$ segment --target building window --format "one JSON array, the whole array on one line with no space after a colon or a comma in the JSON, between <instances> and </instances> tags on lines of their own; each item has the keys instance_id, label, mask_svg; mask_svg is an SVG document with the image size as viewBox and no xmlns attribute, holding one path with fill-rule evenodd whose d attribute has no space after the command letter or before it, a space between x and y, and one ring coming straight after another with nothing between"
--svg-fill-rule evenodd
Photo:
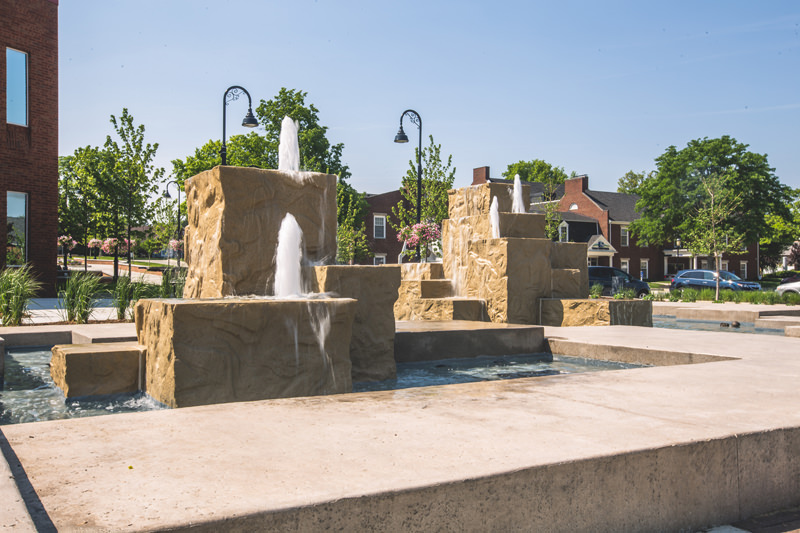
<instances>
[{"instance_id":1,"label":"building window","mask_svg":"<svg viewBox=\"0 0 800 533\"><path fill-rule=\"evenodd\" d=\"M572 203L569 207L570 212L571 211L578 210L579 208L579 207L576 203Z\"/></svg>"},{"instance_id":2,"label":"building window","mask_svg":"<svg viewBox=\"0 0 800 533\"><path fill-rule=\"evenodd\" d=\"M628 227L626 226L621 226L620 233L620 240L621 246L626 247L630 246L629 245L629 234Z\"/></svg>"},{"instance_id":3,"label":"building window","mask_svg":"<svg viewBox=\"0 0 800 533\"><path fill-rule=\"evenodd\" d=\"M386 254L375 254L374 259L374 265L385 265L386 263Z\"/></svg>"},{"instance_id":4,"label":"building window","mask_svg":"<svg viewBox=\"0 0 800 533\"><path fill-rule=\"evenodd\" d=\"M741 261L740 264L740 276L741 278L746 280L748 278L747 265L747 261Z\"/></svg>"},{"instance_id":5,"label":"building window","mask_svg":"<svg viewBox=\"0 0 800 533\"><path fill-rule=\"evenodd\" d=\"M24 265L27 261L27 194L23 193L7 191L7 239L6 262L6 266L13 266Z\"/></svg>"},{"instance_id":6,"label":"building window","mask_svg":"<svg viewBox=\"0 0 800 533\"><path fill-rule=\"evenodd\" d=\"M640 278L643 280L648 280L649 278L649 260L647 259L641 259L640 262Z\"/></svg>"},{"instance_id":7,"label":"building window","mask_svg":"<svg viewBox=\"0 0 800 533\"><path fill-rule=\"evenodd\" d=\"M7 100L6 106L7 112L7 122L13 124L24 126L28 126L28 85L27 62L27 54L13 49L7 48L6 53L6 68L7 78L6 82Z\"/></svg>"},{"instance_id":8,"label":"building window","mask_svg":"<svg viewBox=\"0 0 800 533\"><path fill-rule=\"evenodd\" d=\"M707 259L701 259L700 264L701 266L699 267L703 270L709 270L709 260Z\"/></svg>"},{"instance_id":9,"label":"building window","mask_svg":"<svg viewBox=\"0 0 800 533\"><path fill-rule=\"evenodd\" d=\"M374 239L386 239L386 215L382 214L375 214L373 219L374 223Z\"/></svg>"},{"instance_id":10,"label":"building window","mask_svg":"<svg viewBox=\"0 0 800 533\"><path fill-rule=\"evenodd\" d=\"M566 222L562 222L558 228L559 242L569 242L569 227Z\"/></svg>"},{"instance_id":11,"label":"building window","mask_svg":"<svg viewBox=\"0 0 800 533\"><path fill-rule=\"evenodd\" d=\"M598 266L598 258L596 257L588 257L588 266Z\"/></svg>"},{"instance_id":12,"label":"building window","mask_svg":"<svg viewBox=\"0 0 800 533\"><path fill-rule=\"evenodd\" d=\"M630 263L629 259L621 259L620 265L620 269L626 273L630 273Z\"/></svg>"},{"instance_id":13,"label":"building window","mask_svg":"<svg viewBox=\"0 0 800 533\"><path fill-rule=\"evenodd\" d=\"M720 264L720 270L727 271L729 270L729 261L727 260L722 260Z\"/></svg>"}]
</instances>

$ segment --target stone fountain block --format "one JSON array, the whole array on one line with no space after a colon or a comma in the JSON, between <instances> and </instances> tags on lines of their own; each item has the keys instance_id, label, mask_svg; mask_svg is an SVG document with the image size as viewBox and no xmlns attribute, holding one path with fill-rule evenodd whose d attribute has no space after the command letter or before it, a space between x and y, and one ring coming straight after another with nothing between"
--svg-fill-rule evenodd
<instances>
[{"instance_id":1,"label":"stone fountain block","mask_svg":"<svg viewBox=\"0 0 800 533\"><path fill-rule=\"evenodd\" d=\"M586 243L568 243L554 242L551 254L551 262L553 268L573 269L581 269L585 271L588 279L587 252L587 247Z\"/></svg>"},{"instance_id":2,"label":"stone fountain block","mask_svg":"<svg viewBox=\"0 0 800 533\"><path fill-rule=\"evenodd\" d=\"M378 381L397 377L394 352L395 320L393 310L401 280L400 265L368 266L341 266L314 267L316 285L315 290L319 292L332 293L336 296L357 299L357 303L354 320L350 348L353 381Z\"/></svg>"},{"instance_id":3,"label":"stone fountain block","mask_svg":"<svg viewBox=\"0 0 800 533\"><path fill-rule=\"evenodd\" d=\"M133 393L141 389L141 369L145 348L135 342L111 342L106 343L55 345L52 349L52 356L50 366L50 372L54 382L63 392L66 398L85 396Z\"/></svg>"},{"instance_id":4,"label":"stone fountain block","mask_svg":"<svg viewBox=\"0 0 800 533\"><path fill-rule=\"evenodd\" d=\"M351 392L352 386L349 350L356 303L353 299L305 299L227 298L194 300L159 299L138 301L135 307L136 331L140 343L146 347L145 391L153 398L173 408L231 402ZM325 316L329 317L329 329L323 325ZM319 337L325 330L324 341L320 347Z\"/></svg>"},{"instance_id":5,"label":"stone fountain block","mask_svg":"<svg viewBox=\"0 0 800 533\"><path fill-rule=\"evenodd\" d=\"M572 326L597 326L622 325L652 327L652 302L640 300L619 300L601 298L597 299L545 299L541 300L542 325L567 327Z\"/></svg>"},{"instance_id":6,"label":"stone fountain block","mask_svg":"<svg viewBox=\"0 0 800 533\"><path fill-rule=\"evenodd\" d=\"M456 219L467 216L488 215L493 197L498 197L498 211L512 213L513 195L513 185L504 183L487 183L448 191L449 208L448 215L450 219ZM530 185L522 183L522 194L525 205L528 206L530 195Z\"/></svg>"},{"instance_id":7,"label":"stone fountain block","mask_svg":"<svg viewBox=\"0 0 800 533\"><path fill-rule=\"evenodd\" d=\"M547 239L503 239L475 240L470 244L468 263L464 284L465 296L485 299L489 318L493 322L502 322L518 324L539 324L538 299L551 295L552 285L550 262L551 241Z\"/></svg>"},{"instance_id":8,"label":"stone fountain block","mask_svg":"<svg viewBox=\"0 0 800 533\"><path fill-rule=\"evenodd\" d=\"M306 257L311 263L322 264L333 261L336 251L336 176L310 172L291 172L227 166L219 166L190 178L185 184L188 221L185 237L186 262L189 266L183 295L188 298L214 298L239 295L264 295L273 293L275 252L280 224L287 213L292 213L304 233Z\"/></svg>"}]
</instances>

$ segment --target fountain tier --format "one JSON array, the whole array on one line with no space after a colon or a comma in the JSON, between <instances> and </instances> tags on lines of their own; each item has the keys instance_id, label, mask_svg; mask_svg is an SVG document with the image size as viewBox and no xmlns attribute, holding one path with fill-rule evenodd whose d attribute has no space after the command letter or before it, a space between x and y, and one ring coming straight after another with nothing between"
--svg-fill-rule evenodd
<instances>
[{"instance_id":1,"label":"fountain tier","mask_svg":"<svg viewBox=\"0 0 800 533\"><path fill-rule=\"evenodd\" d=\"M192 177L186 183L188 225L185 238L186 261L189 265L184 292L186 298L212 298L240 295L262 295L273 294L275 271L274 260L279 227L288 212L294 216L303 232L306 262L321 264L333 260L336 252L336 176L310 172L287 172L238 167L219 166Z\"/></svg>"},{"instance_id":2,"label":"fountain tier","mask_svg":"<svg viewBox=\"0 0 800 533\"><path fill-rule=\"evenodd\" d=\"M138 342L146 347L145 391L155 399L172 407L181 407L239 401L244 401L350 392L352 388L349 350L356 301L351 299L297 299L238 298L199 300L139 300L135 309Z\"/></svg>"}]
</instances>

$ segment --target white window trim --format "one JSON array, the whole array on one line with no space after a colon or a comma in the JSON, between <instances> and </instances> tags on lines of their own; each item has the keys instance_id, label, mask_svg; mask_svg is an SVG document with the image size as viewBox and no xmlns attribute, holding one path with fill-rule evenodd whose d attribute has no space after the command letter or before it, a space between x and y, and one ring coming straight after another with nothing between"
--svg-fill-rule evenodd
<instances>
[{"instance_id":1,"label":"white window trim","mask_svg":"<svg viewBox=\"0 0 800 533\"><path fill-rule=\"evenodd\" d=\"M747 268L747 261L740 261L740 276L741 278L746 280L748 275Z\"/></svg>"},{"instance_id":2,"label":"white window trim","mask_svg":"<svg viewBox=\"0 0 800 533\"><path fill-rule=\"evenodd\" d=\"M578 210L579 208L578 204L574 203L571 203L570 207L569 205L569 210L572 211Z\"/></svg>"},{"instance_id":3,"label":"white window trim","mask_svg":"<svg viewBox=\"0 0 800 533\"><path fill-rule=\"evenodd\" d=\"M386 260L387 254L383 253L378 253L374 255L373 261L373 265L379 265L386 264ZM382 258L382 262L377 261Z\"/></svg>"},{"instance_id":4,"label":"white window trim","mask_svg":"<svg viewBox=\"0 0 800 533\"><path fill-rule=\"evenodd\" d=\"M559 238L559 242L569 242L569 226L566 221L562 221L558 227Z\"/></svg>"},{"instance_id":5,"label":"white window trim","mask_svg":"<svg viewBox=\"0 0 800 533\"><path fill-rule=\"evenodd\" d=\"M630 235L629 231L628 226L620 226L620 246L625 247L629 247L630 239ZM624 235L624 240L622 239Z\"/></svg>"},{"instance_id":6,"label":"white window trim","mask_svg":"<svg viewBox=\"0 0 800 533\"><path fill-rule=\"evenodd\" d=\"M377 213L373 215L373 239L387 239L387 216L388 215L384 214ZM379 237L376 232L378 225L376 222L379 218L383 220L382 229L383 227L383 236Z\"/></svg>"},{"instance_id":7,"label":"white window trim","mask_svg":"<svg viewBox=\"0 0 800 533\"><path fill-rule=\"evenodd\" d=\"M649 279L649 259L640 259L640 276L643 272L645 274L640 279L645 280Z\"/></svg>"},{"instance_id":8,"label":"white window trim","mask_svg":"<svg viewBox=\"0 0 800 533\"><path fill-rule=\"evenodd\" d=\"M620 269L629 274L630 274L630 259L628 258L623 258L621 259L620 260Z\"/></svg>"}]
</instances>

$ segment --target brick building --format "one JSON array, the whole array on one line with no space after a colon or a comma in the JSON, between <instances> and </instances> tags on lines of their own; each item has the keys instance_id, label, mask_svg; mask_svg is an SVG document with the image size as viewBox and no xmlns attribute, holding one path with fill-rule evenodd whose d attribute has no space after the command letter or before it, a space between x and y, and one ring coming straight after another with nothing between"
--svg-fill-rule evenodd
<instances>
[{"instance_id":1,"label":"brick building","mask_svg":"<svg viewBox=\"0 0 800 533\"><path fill-rule=\"evenodd\" d=\"M403 198L399 190L378 194L367 194L366 199L369 207L365 222L365 226L368 242L372 255L370 259L361 261L362 264L398 264L398 257L402 249L402 243L397 240L396 232L391 225L397 223L392 214L392 210Z\"/></svg>"},{"instance_id":2,"label":"brick building","mask_svg":"<svg viewBox=\"0 0 800 533\"><path fill-rule=\"evenodd\" d=\"M544 198L541 184L531 184L531 211L543 211L543 202L552 201L558 203L558 211L562 220L559 229L559 239L565 242L587 242L587 260L589 265L614 266L643 279L653 281L661 280L679 270L693 268L714 269L714 260L706 256L693 256L686 248L682 249L673 243L667 243L663 247L639 245L634 235L629 232L629 224L640 217L634 206L639 199L638 195L590 190L588 176L584 175L566 180L563 187L556 188L553 199ZM745 279L756 279L758 275L758 244L753 244L741 255L723 255L720 269L729 271ZM488 166L475 169L472 184L509 181L490 178Z\"/></svg>"},{"instance_id":3,"label":"brick building","mask_svg":"<svg viewBox=\"0 0 800 533\"><path fill-rule=\"evenodd\" d=\"M6 214L7 232L0 232L0 243L5 251L0 260L0 266L16 266L29 263L45 286L47 295L54 294L56 273L58 180L58 0L0 0L0 211Z\"/></svg>"}]
</instances>

